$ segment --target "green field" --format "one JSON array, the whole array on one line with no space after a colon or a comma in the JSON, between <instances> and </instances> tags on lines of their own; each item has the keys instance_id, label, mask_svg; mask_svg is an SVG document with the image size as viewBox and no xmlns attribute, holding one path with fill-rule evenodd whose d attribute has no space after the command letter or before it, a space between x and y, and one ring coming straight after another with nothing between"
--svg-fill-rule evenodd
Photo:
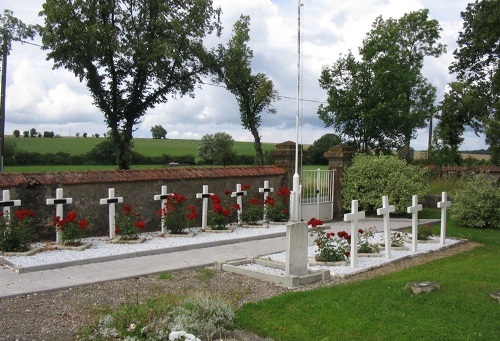
<instances>
[{"instance_id":1,"label":"green field","mask_svg":"<svg viewBox=\"0 0 500 341\"><path fill-rule=\"evenodd\" d=\"M21 138L7 137L6 140L14 140L17 149L32 152L37 152L42 154L62 152L68 153L72 155L79 155L87 153L98 144L104 141L104 138L94 138L90 137L86 138L81 137L43 138ZM197 150L200 140L170 139L137 138L132 140L133 144L133 150L145 156L161 156L163 153L171 156L188 155L186 154L197 156ZM234 150L239 154L246 155L254 155L255 153L253 142L235 142ZM276 144L272 143L264 143L262 145L264 152L274 150Z\"/></svg>"}]
</instances>

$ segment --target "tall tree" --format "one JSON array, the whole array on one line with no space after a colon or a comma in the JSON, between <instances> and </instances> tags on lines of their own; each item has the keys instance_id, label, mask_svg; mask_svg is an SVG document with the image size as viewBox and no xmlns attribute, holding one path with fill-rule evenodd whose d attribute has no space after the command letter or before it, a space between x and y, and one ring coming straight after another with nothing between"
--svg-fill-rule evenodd
<instances>
[{"instance_id":1,"label":"tall tree","mask_svg":"<svg viewBox=\"0 0 500 341\"><path fill-rule=\"evenodd\" d=\"M130 150L134 127L148 110L168 100L169 96L193 95L194 88L203 75L213 72L217 63L214 51L206 49L203 44L203 39L214 32L220 34L220 9L213 9L212 0L171 0L167 2L162 0L45 0L42 13L45 17L45 25L41 30L44 49L50 50L47 59L53 59L55 68L65 67L85 82L93 97L95 105L102 110L113 140L117 147L117 162L120 169L128 169L130 165Z\"/></svg>"},{"instance_id":2,"label":"tall tree","mask_svg":"<svg viewBox=\"0 0 500 341\"><path fill-rule=\"evenodd\" d=\"M235 95L238 102L240 112L242 127L250 131L254 139L254 146L256 151L257 161L258 165L262 165L264 161L260 135L259 130L262 120L261 113L265 110L271 113L277 112L272 106L272 102L278 99L278 93L274 88L273 82L262 73L252 74L251 63L253 52L247 45L250 39L249 32L250 17L242 15L238 21L233 25L233 34L228 44L228 47L222 49L223 61L223 68L220 80L224 82L228 90Z\"/></svg>"},{"instance_id":3,"label":"tall tree","mask_svg":"<svg viewBox=\"0 0 500 341\"><path fill-rule=\"evenodd\" d=\"M315 140L313 144L307 149L307 154L306 159L308 164L317 165L328 165L328 160L324 157L324 153L328 151L330 147L340 144L342 142L340 136L330 133L321 136L318 140Z\"/></svg>"},{"instance_id":4,"label":"tall tree","mask_svg":"<svg viewBox=\"0 0 500 341\"><path fill-rule=\"evenodd\" d=\"M160 125L156 125L151 127L151 131L153 139L162 139L166 138L167 132L167 130Z\"/></svg>"},{"instance_id":5,"label":"tall tree","mask_svg":"<svg viewBox=\"0 0 500 341\"><path fill-rule=\"evenodd\" d=\"M426 121L437 111L434 103L436 96L436 90L421 73L424 58L428 56L438 57L447 50L445 46L437 42L440 37L441 28L437 20L429 19L429 11L425 9L406 14L397 20L390 18L386 20L379 16L375 21L372 29L364 40L360 52L364 60L371 64L376 73L385 73L391 77L390 87L380 83L377 87L379 91L379 105L388 109L391 119L384 124L384 130L398 146L403 145L406 151L405 160L410 161L410 141L415 137L416 129L426 127Z\"/></svg>"},{"instance_id":6,"label":"tall tree","mask_svg":"<svg viewBox=\"0 0 500 341\"><path fill-rule=\"evenodd\" d=\"M490 146L493 164L500 165L500 116L499 112L500 80L500 0L477 0L473 3L470 3L461 15L463 21L463 31L459 33L458 48L454 51L455 61L450 67L450 71L457 73L457 77L464 85L465 89L462 94L468 96L475 96L477 102L487 104L469 114L481 124L471 125L477 133L485 131L486 141ZM470 100L462 100L462 103L468 103ZM460 115L458 108L455 114ZM467 121L463 124L470 125Z\"/></svg>"},{"instance_id":7,"label":"tall tree","mask_svg":"<svg viewBox=\"0 0 500 341\"><path fill-rule=\"evenodd\" d=\"M357 61L352 53L340 58L331 68L324 67L319 83L328 93L328 105L319 107L318 114L327 126L333 126L342 136L362 151L374 150L380 152L386 151L391 148L405 147L405 159L410 162L410 141L415 135L417 129L426 126L425 122L436 110L434 103L436 90L421 73L424 56L438 56L445 51L445 47L437 42L440 29L437 21L428 19L428 9L406 14L401 18L384 20L380 16L374 21L372 29L367 35L360 50L362 61Z\"/></svg>"},{"instance_id":8,"label":"tall tree","mask_svg":"<svg viewBox=\"0 0 500 341\"><path fill-rule=\"evenodd\" d=\"M230 135L224 132L218 132L214 134L207 134L203 136L198 147L198 155L202 158L203 162L207 164L222 165L228 165L234 163L236 157L236 153L234 150L234 145L235 141Z\"/></svg>"}]
</instances>

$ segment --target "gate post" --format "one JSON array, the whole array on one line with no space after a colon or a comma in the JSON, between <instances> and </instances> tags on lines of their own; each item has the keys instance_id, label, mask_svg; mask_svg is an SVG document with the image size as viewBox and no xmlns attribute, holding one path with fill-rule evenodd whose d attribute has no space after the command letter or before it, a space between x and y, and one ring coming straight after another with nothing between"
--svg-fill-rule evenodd
<instances>
[{"instance_id":1,"label":"gate post","mask_svg":"<svg viewBox=\"0 0 500 341\"><path fill-rule=\"evenodd\" d=\"M331 149L324 153L324 157L328 160L329 164L328 165L330 170L335 170L334 179L334 201L333 206L334 210L333 215L336 220L343 220L342 197L342 190L340 181L346 168L351 164L355 151L354 149L348 146L341 144L329 148Z\"/></svg>"},{"instance_id":2,"label":"gate post","mask_svg":"<svg viewBox=\"0 0 500 341\"><path fill-rule=\"evenodd\" d=\"M275 165L281 167L285 169L287 173L285 183L289 190L292 190L293 186L293 176L295 172L295 155L296 143L291 141L287 141L276 145L276 149L270 152L275 161ZM300 176L301 172L301 164L300 160L303 156L303 146L299 144L299 152L298 173Z\"/></svg>"}]
</instances>

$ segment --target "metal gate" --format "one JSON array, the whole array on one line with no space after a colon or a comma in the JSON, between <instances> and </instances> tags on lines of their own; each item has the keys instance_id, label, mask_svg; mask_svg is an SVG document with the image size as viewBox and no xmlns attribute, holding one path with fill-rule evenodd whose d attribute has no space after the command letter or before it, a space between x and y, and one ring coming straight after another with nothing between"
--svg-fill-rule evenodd
<instances>
[{"instance_id":1,"label":"metal gate","mask_svg":"<svg viewBox=\"0 0 500 341\"><path fill-rule=\"evenodd\" d=\"M306 222L313 218L324 220L333 219L334 184L335 170L320 170L319 168L316 170L303 170L301 180L301 219Z\"/></svg>"}]
</instances>

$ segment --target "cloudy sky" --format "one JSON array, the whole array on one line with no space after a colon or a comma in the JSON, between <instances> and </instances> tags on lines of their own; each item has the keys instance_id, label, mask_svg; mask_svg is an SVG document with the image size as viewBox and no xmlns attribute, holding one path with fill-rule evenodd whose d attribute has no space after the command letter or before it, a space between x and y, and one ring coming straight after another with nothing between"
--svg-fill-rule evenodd
<instances>
[{"instance_id":1,"label":"cloudy sky","mask_svg":"<svg viewBox=\"0 0 500 341\"><path fill-rule=\"evenodd\" d=\"M381 14L384 18L398 18L411 11L428 8L432 19L438 19L443 29L440 42L448 45L448 53L438 58L425 59L424 74L437 87L439 101L447 84L454 79L448 72L448 67L453 60L452 52L456 47L456 41L462 26L460 15L470 0L352 0L348 1L318 0L303 0L301 21L302 49L301 87L300 132L299 143L311 144L324 134L334 132L331 128L326 128L317 115L318 105L326 100L326 93L318 86L318 79L323 66L332 64L339 56L350 49L356 53L375 18ZM39 132L51 131L62 136L73 136L77 133L102 134L107 131L103 115L92 103L92 99L84 84L64 69L52 69L53 61L47 61L45 52L33 45L14 43L8 62L6 109L6 134L10 134L16 129L22 131L34 128ZM276 115L264 114L261 128L262 142L296 141L297 45L297 0L214 0L215 4L222 8L224 32L221 39L212 43L226 43L230 37L233 24L242 13L251 17L250 46L254 50L253 73L263 72L273 81L282 99L273 106L278 110ZM211 85L203 85L194 98L173 99L150 110L142 119L133 137L151 137L150 127L159 124L168 131L167 138L199 139L205 134L223 131L229 133L237 141L253 141L251 134L241 127L237 103L233 95L223 88ZM43 0L0 0L0 10L8 9L14 12L14 16L28 24L43 24L43 18L37 16L42 7ZM471 132L467 132L461 149L485 149L484 137L477 137ZM427 132L425 128L411 144L417 150L427 149ZM35 37L34 44L41 44L40 37Z\"/></svg>"}]
</instances>

